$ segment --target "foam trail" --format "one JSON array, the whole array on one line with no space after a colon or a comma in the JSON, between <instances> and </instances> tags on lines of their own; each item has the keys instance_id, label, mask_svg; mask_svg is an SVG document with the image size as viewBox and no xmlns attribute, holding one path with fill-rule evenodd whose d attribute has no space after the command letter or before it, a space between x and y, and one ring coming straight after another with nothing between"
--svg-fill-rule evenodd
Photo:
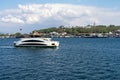
<instances>
[{"instance_id":1,"label":"foam trail","mask_svg":"<svg viewBox=\"0 0 120 80\"><path fill-rule=\"evenodd\" d=\"M6 49L14 48L14 46L10 45L0 45L0 48L8 48Z\"/></svg>"}]
</instances>

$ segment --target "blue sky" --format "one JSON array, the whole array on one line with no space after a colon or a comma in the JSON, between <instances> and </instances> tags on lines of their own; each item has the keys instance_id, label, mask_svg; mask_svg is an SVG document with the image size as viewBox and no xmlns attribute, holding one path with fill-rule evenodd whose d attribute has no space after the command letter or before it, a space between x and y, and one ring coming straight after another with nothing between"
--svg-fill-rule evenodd
<instances>
[{"instance_id":1,"label":"blue sky","mask_svg":"<svg viewBox=\"0 0 120 80\"><path fill-rule=\"evenodd\" d=\"M25 1L21 0L2 0L0 4L2 5L0 5L0 9L2 9L15 8L19 5L17 4L30 4L34 3L38 4L53 3L64 3L67 4L65 3L69 4L84 5L94 6L103 7L115 7L120 8L120 0L23 0Z\"/></svg>"},{"instance_id":2,"label":"blue sky","mask_svg":"<svg viewBox=\"0 0 120 80\"><path fill-rule=\"evenodd\" d=\"M31 30L46 28L55 26L56 27L61 25L70 26L75 26L91 24L94 22L95 22L98 24L108 25L112 24L116 25L120 25L119 21L120 21L119 16L120 18L120 0L1 0L0 7L0 29L1 27L0 32L4 32L4 33L8 32L9 33L13 33L18 32L20 27L24 28L23 29L23 33L27 33L33 31Z\"/></svg>"}]
</instances>

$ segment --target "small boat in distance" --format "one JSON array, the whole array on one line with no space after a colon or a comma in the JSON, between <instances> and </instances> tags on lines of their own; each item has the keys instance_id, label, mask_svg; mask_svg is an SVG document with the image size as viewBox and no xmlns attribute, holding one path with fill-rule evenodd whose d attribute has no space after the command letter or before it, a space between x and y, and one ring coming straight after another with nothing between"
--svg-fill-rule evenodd
<instances>
[{"instance_id":1,"label":"small boat in distance","mask_svg":"<svg viewBox=\"0 0 120 80\"><path fill-rule=\"evenodd\" d=\"M57 47L59 46L59 42L57 41L52 41L51 38L22 38L18 41L15 41L14 44L15 47L42 47L40 48L51 47L51 48L54 47L52 48Z\"/></svg>"}]
</instances>

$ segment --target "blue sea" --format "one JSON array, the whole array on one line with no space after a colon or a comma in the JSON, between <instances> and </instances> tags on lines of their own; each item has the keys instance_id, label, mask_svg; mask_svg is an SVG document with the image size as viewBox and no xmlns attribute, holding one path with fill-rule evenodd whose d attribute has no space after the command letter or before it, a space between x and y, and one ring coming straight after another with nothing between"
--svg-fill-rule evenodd
<instances>
[{"instance_id":1,"label":"blue sea","mask_svg":"<svg viewBox=\"0 0 120 80\"><path fill-rule=\"evenodd\" d=\"M12 38L14 39L0 39L0 80L120 80L120 38L53 38L53 40L56 40L60 42L60 46L59 47L54 49L50 48L38 48L32 47L28 48L22 47L17 48L13 46L13 42L20 39L16 39Z\"/></svg>"}]
</instances>

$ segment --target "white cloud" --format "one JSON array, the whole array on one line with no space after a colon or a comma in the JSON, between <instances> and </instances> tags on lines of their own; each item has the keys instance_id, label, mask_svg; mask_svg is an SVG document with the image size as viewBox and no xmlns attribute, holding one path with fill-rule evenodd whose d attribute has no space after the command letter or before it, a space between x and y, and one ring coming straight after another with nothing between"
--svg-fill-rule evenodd
<instances>
[{"instance_id":1,"label":"white cloud","mask_svg":"<svg viewBox=\"0 0 120 80\"><path fill-rule=\"evenodd\" d=\"M84 25L91 24L95 22L99 24L117 24L118 26L120 19L119 20L120 14L120 12L115 11L111 9L104 8L100 8L92 6L75 5L69 4L33 4L23 5L19 4L17 9L9 9L2 11L0 11L0 21L6 23L4 24L11 23L15 24L17 23L25 25L30 24L36 24L47 25L47 24L51 26L52 24L53 26L60 25Z\"/></svg>"},{"instance_id":2,"label":"white cloud","mask_svg":"<svg viewBox=\"0 0 120 80\"><path fill-rule=\"evenodd\" d=\"M0 21L4 22L15 23L23 23L25 22L18 17L13 16L11 15L7 15L9 16L5 16L0 19Z\"/></svg>"}]
</instances>

